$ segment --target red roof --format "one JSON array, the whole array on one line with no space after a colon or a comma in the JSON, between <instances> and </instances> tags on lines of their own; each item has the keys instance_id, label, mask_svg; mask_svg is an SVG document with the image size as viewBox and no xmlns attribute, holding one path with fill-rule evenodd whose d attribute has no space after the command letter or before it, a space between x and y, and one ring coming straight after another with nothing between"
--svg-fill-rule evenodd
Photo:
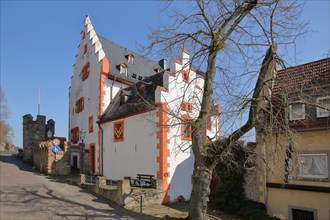
<instances>
[{"instance_id":1,"label":"red roof","mask_svg":"<svg viewBox=\"0 0 330 220\"><path fill-rule=\"evenodd\" d=\"M300 65L283 69L277 72L277 79L274 86L273 93L275 95L279 94L281 91L292 92L304 90L305 87L307 89L311 87L330 85L330 58L326 58L321 60L320 60Z\"/></svg>"}]
</instances>

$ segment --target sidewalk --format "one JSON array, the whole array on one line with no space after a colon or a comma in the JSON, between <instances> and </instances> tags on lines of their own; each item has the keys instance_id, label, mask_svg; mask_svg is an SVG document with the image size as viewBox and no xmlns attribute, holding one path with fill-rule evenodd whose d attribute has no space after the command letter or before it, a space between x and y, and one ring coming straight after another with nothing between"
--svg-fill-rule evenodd
<instances>
[{"instance_id":1,"label":"sidewalk","mask_svg":"<svg viewBox=\"0 0 330 220\"><path fill-rule=\"evenodd\" d=\"M189 204L187 203L180 204L172 203L174 204L162 205L142 206L142 214L141 216L146 216L155 217L155 219L164 219L169 220L174 219L178 220L179 219L184 219L188 216ZM62 176L48 176L48 178L53 180L57 182L64 183L72 185L78 185L79 178L80 178L79 174L70 174L72 175ZM226 215L226 216L220 218L212 215L213 216L209 216L209 220L234 220L237 218L231 218ZM140 215L141 211L140 207L135 207L133 208L126 208L127 210L132 211Z\"/></svg>"}]
</instances>

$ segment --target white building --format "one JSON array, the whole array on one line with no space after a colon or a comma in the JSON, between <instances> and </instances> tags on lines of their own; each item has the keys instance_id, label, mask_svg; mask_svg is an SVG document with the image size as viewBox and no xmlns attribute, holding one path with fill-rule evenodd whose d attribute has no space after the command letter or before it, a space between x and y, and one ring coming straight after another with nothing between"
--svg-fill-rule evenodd
<instances>
[{"instance_id":1,"label":"white building","mask_svg":"<svg viewBox=\"0 0 330 220\"><path fill-rule=\"evenodd\" d=\"M78 148L79 139L78 132L82 129L87 131L84 141L90 153L90 173L104 175L107 179L118 180L127 177L135 178L138 173L154 175L158 179L163 179L163 202L175 201L180 195L189 200L191 191L191 178L193 167L193 158L191 150L191 127L188 120L196 118L199 112L205 75L190 64L189 52L184 49L180 50L178 59L173 59L170 64L170 68L166 68L166 60L161 60L158 64L143 57L96 34L89 18L86 16L84 29L81 33L81 39L69 93L70 99L70 137L73 148ZM219 137L219 107L215 105L215 114L210 119L210 125L205 134L210 141ZM79 153L72 153L72 165L79 164Z\"/></svg>"}]
</instances>

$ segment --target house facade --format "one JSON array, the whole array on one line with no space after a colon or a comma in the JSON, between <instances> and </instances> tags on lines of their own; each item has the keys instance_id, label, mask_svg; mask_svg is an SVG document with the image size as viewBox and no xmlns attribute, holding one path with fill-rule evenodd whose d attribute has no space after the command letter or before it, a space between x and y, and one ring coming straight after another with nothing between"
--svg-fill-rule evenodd
<instances>
[{"instance_id":1,"label":"house facade","mask_svg":"<svg viewBox=\"0 0 330 220\"><path fill-rule=\"evenodd\" d=\"M284 69L277 72L272 97L272 104L275 110L278 114L277 123L272 124L268 135L264 136L260 129L257 129L257 148L267 165L263 167L264 175L260 176L260 192L259 201L266 204L268 213L273 216L274 215L282 219L330 219L330 117L329 113L330 105L330 57L322 60ZM284 128L288 126L290 130ZM286 125L281 127L279 124Z\"/></svg>"},{"instance_id":2,"label":"house facade","mask_svg":"<svg viewBox=\"0 0 330 220\"><path fill-rule=\"evenodd\" d=\"M83 29L80 34L80 43L78 46L78 50L73 67L73 74L71 78L71 85L69 89L69 137L71 152L71 166L74 168L83 169L83 173L102 174L102 155L100 139L101 131L96 123L113 98L120 89L131 85L141 80L145 77L156 73L155 71L161 68L158 64L151 61L123 47L104 38L96 33L92 24L89 16L85 17ZM84 133L84 138L78 134ZM82 151L82 141L85 145Z\"/></svg>"},{"instance_id":3,"label":"house facade","mask_svg":"<svg viewBox=\"0 0 330 220\"><path fill-rule=\"evenodd\" d=\"M107 160L104 161L104 175L111 179L122 179L126 177L135 178L137 173L145 173L153 175L158 179L163 179L163 202L175 201L179 198L189 199L192 187L191 182L194 161L191 149L191 120L198 116L204 80L204 74L191 67L188 51L181 49L178 59L173 59L168 70L154 75L132 86L121 90L106 109L99 122L103 131L103 138L104 150ZM210 122L205 137L209 142L219 137L219 107L215 105L214 115L210 117Z\"/></svg>"},{"instance_id":4,"label":"house facade","mask_svg":"<svg viewBox=\"0 0 330 220\"><path fill-rule=\"evenodd\" d=\"M172 59L168 68L167 62L163 59L156 63L147 59L96 34L90 22L90 18L86 16L84 28L81 34L81 39L69 93L70 99L70 130L71 148L78 150L72 153L72 162L83 155L78 153L80 148L79 132L83 128L86 132L84 140L89 159L89 172L93 174L100 174L111 180L120 180L126 178L136 178L137 174L148 174L162 180L163 196L163 202L175 201L182 198L189 199L192 187L191 182L194 161L191 149L191 121L198 116L203 90L205 74L192 65L189 52L185 49L181 49L177 58ZM214 111L209 120L209 125L205 135L205 141L211 141L219 138L220 123L219 116L220 107L214 104Z\"/></svg>"}]
</instances>

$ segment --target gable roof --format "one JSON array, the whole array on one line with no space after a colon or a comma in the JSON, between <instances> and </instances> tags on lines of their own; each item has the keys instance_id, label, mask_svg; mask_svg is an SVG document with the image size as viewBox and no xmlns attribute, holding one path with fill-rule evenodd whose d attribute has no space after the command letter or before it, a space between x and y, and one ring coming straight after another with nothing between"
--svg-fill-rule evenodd
<instances>
[{"instance_id":1,"label":"gable roof","mask_svg":"<svg viewBox=\"0 0 330 220\"><path fill-rule=\"evenodd\" d=\"M160 65L143 56L136 53L109 40L99 35L97 35L102 45L102 47L109 61L110 74L124 80L129 82L134 83L138 82L146 77L156 74L155 69L157 68L161 68ZM121 74L118 67L121 64L125 64L128 68L128 76ZM129 55L133 55L134 59L134 63L128 62L127 56ZM136 73L136 79L131 76ZM139 76L142 77L139 81Z\"/></svg>"},{"instance_id":2,"label":"gable roof","mask_svg":"<svg viewBox=\"0 0 330 220\"><path fill-rule=\"evenodd\" d=\"M283 92L287 92L289 93L309 89L313 87L321 87L326 85L330 85L330 58L326 58L321 60L320 60L300 65L283 69L277 72L277 79L274 84L273 93L274 96L281 94Z\"/></svg>"},{"instance_id":3,"label":"gable roof","mask_svg":"<svg viewBox=\"0 0 330 220\"><path fill-rule=\"evenodd\" d=\"M155 108L155 91L158 86L163 86L163 76L164 72L162 72L146 78L146 79L137 83L133 85L120 90L117 94L113 99L100 118L98 123L102 124L103 123L121 118L125 116L132 115L151 110Z\"/></svg>"}]
</instances>

